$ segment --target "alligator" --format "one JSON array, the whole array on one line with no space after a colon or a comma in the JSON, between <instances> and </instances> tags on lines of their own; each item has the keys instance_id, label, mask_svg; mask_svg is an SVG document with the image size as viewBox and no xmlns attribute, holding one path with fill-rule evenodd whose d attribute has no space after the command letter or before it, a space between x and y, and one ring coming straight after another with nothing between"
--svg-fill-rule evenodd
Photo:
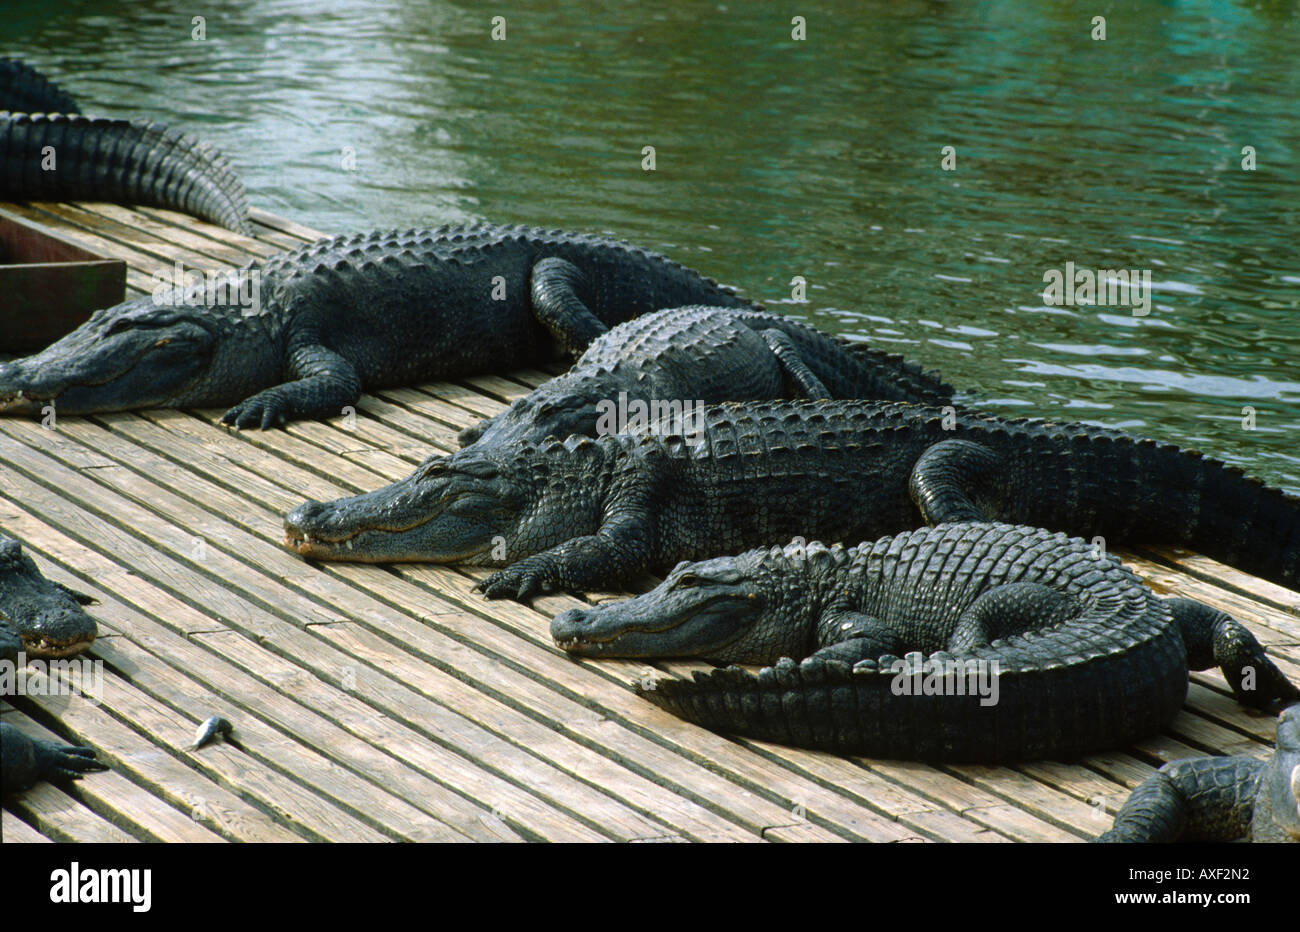
<instances>
[{"instance_id":1,"label":"alligator","mask_svg":"<svg viewBox=\"0 0 1300 932\"><path fill-rule=\"evenodd\" d=\"M876 757L995 763L1042 758L1068 759L1149 736L1168 724L1183 706L1189 670L1218 665L1240 703L1256 707L1300 699L1300 693L1270 661L1250 631L1225 613L1186 599L1158 599L1119 560L1081 539L1026 526L960 522L916 530L853 546L794 543L677 566L654 590L634 598L566 611L554 618L550 632L563 649L582 656L651 658L698 657L734 664L687 680L640 681L639 693L665 710L712 729L785 744ZM756 675L735 664L768 664Z\"/></svg>"},{"instance_id":2,"label":"alligator","mask_svg":"<svg viewBox=\"0 0 1300 932\"><path fill-rule=\"evenodd\" d=\"M1300 705L1286 708L1278 720L1275 753L1265 761L1247 756L1189 758L1167 763L1132 792L1115 817L1113 827L1094 840L1104 843L1223 842L1247 839L1253 842L1300 842Z\"/></svg>"},{"instance_id":3,"label":"alligator","mask_svg":"<svg viewBox=\"0 0 1300 932\"><path fill-rule=\"evenodd\" d=\"M738 551L796 535L834 541L862 540L947 521L1007 521L1117 542L1182 545L1292 588L1300 588L1300 500L1201 454L1114 430L898 403L859 401L768 401L705 406L696 438L648 430L490 449L464 448L383 489L326 503L306 502L285 517L286 545L306 557L371 562L416 561L506 566L479 583L489 597L527 599L540 591L608 589L629 581L643 568L662 573L678 562Z\"/></svg>"},{"instance_id":4,"label":"alligator","mask_svg":"<svg viewBox=\"0 0 1300 932\"><path fill-rule=\"evenodd\" d=\"M74 99L65 91L36 69L19 60L10 58L0 58L0 109L28 113L50 113L79 114L80 110Z\"/></svg>"},{"instance_id":5,"label":"alligator","mask_svg":"<svg viewBox=\"0 0 1300 932\"><path fill-rule=\"evenodd\" d=\"M62 745L26 735L15 726L0 722L0 794L6 796L28 788L42 780L61 782L78 779L86 772L108 770L107 766L95 758L95 751L89 747Z\"/></svg>"},{"instance_id":6,"label":"alligator","mask_svg":"<svg viewBox=\"0 0 1300 932\"><path fill-rule=\"evenodd\" d=\"M666 412L688 430L695 404L791 397L828 398L869 398L941 404L951 401L952 387L898 357L829 335L792 319L736 308L690 306L657 311L623 323L594 340L569 371L543 384L501 413L460 432L461 446L474 442L499 445L538 442L549 436L560 438L575 434L594 436L617 429L634 418L653 419Z\"/></svg>"},{"instance_id":7,"label":"alligator","mask_svg":"<svg viewBox=\"0 0 1300 932\"><path fill-rule=\"evenodd\" d=\"M21 652L30 658L68 657L83 651L93 643L97 634L97 624L81 607L95 602L93 598L46 579L16 539L0 537L0 659L15 662Z\"/></svg>"},{"instance_id":8,"label":"alligator","mask_svg":"<svg viewBox=\"0 0 1300 932\"><path fill-rule=\"evenodd\" d=\"M278 426L296 418L334 416L357 402L362 391L537 364L551 358L558 348L575 355L611 326L653 310L690 303L752 307L729 289L662 256L619 241L589 235L509 226L443 227L339 236L250 264L227 281L195 283L96 312L84 325L36 355L0 365L0 413L35 413L52 403L60 414L82 414L152 407L233 405L222 420L239 428Z\"/></svg>"}]
</instances>

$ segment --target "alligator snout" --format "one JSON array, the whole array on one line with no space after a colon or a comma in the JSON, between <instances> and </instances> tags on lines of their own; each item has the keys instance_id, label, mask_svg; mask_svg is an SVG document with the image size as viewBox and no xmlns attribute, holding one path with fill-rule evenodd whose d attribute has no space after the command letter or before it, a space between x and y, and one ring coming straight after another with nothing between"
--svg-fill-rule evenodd
<instances>
[{"instance_id":1,"label":"alligator snout","mask_svg":"<svg viewBox=\"0 0 1300 932\"><path fill-rule=\"evenodd\" d=\"M326 507L323 503L310 499L291 510L284 518L285 544L288 548L306 553L306 548L313 542L312 529L319 527L321 516Z\"/></svg>"},{"instance_id":2,"label":"alligator snout","mask_svg":"<svg viewBox=\"0 0 1300 932\"><path fill-rule=\"evenodd\" d=\"M557 645L566 650L571 650L583 642L584 637L590 626L591 612L586 609L570 609L558 615L552 620L551 629L551 634Z\"/></svg>"},{"instance_id":3,"label":"alligator snout","mask_svg":"<svg viewBox=\"0 0 1300 932\"><path fill-rule=\"evenodd\" d=\"M287 532L294 532L301 536L303 535L304 527L319 517L324 508L323 503L313 500L309 500L292 509L284 518L285 527Z\"/></svg>"}]
</instances>

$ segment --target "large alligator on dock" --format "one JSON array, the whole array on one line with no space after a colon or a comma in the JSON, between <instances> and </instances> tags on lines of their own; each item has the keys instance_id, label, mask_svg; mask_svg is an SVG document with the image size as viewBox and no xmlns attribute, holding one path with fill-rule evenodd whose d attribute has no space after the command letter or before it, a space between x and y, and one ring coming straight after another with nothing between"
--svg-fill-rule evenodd
<instances>
[{"instance_id":1,"label":"large alligator on dock","mask_svg":"<svg viewBox=\"0 0 1300 932\"><path fill-rule=\"evenodd\" d=\"M1164 543L1185 546L1292 588L1300 588L1300 500L1199 453L1101 427L1017 419L898 403L854 401L785 401L705 406L698 438L649 431L498 448L468 448L422 466L406 479L374 492L326 503L307 502L286 516L286 545L307 557L373 562L418 561L507 566L481 583L488 596L520 598L558 589L585 591L615 587L645 568L663 573L681 560L700 559L800 536L832 541L861 540L947 521L1007 521L1124 543Z\"/></svg>"},{"instance_id":2,"label":"large alligator on dock","mask_svg":"<svg viewBox=\"0 0 1300 932\"><path fill-rule=\"evenodd\" d=\"M338 416L367 390L519 367L546 361L560 348L576 355L609 327L656 309L696 303L734 307L753 307L729 289L669 259L622 242L589 235L506 226L442 227L335 237L258 262L226 278L131 301L96 313L87 323L37 355L0 365L0 414L35 413L52 404L61 416L151 407L234 405L222 420L235 426L268 428L297 418Z\"/></svg>"},{"instance_id":3,"label":"large alligator on dock","mask_svg":"<svg viewBox=\"0 0 1300 932\"><path fill-rule=\"evenodd\" d=\"M1253 842L1300 842L1300 704L1284 711L1278 721L1275 753L1266 760L1245 756L1191 758L1169 762L1135 789L1117 813L1112 828L1095 840L1108 843L1227 842L1245 838Z\"/></svg>"},{"instance_id":4,"label":"large alligator on dock","mask_svg":"<svg viewBox=\"0 0 1300 932\"><path fill-rule=\"evenodd\" d=\"M108 770L107 766L96 758L92 747L62 745L26 735L15 726L0 722L0 795L6 796L27 789L39 781L64 782L78 779L86 772Z\"/></svg>"},{"instance_id":5,"label":"large alligator on dock","mask_svg":"<svg viewBox=\"0 0 1300 932\"><path fill-rule=\"evenodd\" d=\"M97 625L82 607L95 602L93 598L46 579L16 539L0 537L0 660L16 661L21 652L29 658L51 658L72 656L90 647L97 635Z\"/></svg>"},{"instance_id":6,"label":"large alligator on dock","mask_svg":"<svg viewBox=\"0 0 1300 932\"><path fill-rule=\"evenodd\" d=\"M688 306L654 312L619 325L593 341L571 369L513 403L506 411L462 431L460 443L498 446L578 435L595 436L624 429L630 423L673 418L689 433L698 406L718 402L775 399L785 397L830 398L867 398L948 404L953 390L936 376L895 356L835 337L792 319L739 308Z\"/></svg>"},{"instance_id":7,"label":"large alligator on dock","mask_svg":"<svg viewBox=\"0 0 1300 932\"><path fill-rule=\"evenodd\" d=\"M691 657L768 666L756 674L737 666L638 686L641 695L671 712L711 729L803 747L882 757L991 762L1071 757L1147 737L1169 724L1181 708L1188 688L1188 670L1218 666L1240 702L1256 707L1300 699L1300 693L1271 662L1253 635L1232 617L1194 601L1156 598L1121 562L1083 540L1024 526L966 523L917 530L850 547L798 543L677 566L657 588L636 598L567 611L554 619L551 633L561 647L579 656L651 658Z\"/></svg>"},{"instance_id":8,"label":"large alligator on dock","mask_svg":"<svg viewBox=\"0 0 1300 932\"><path fill-rule=\"evenodd\" d=\"M181 211L241 233L251 234L246 191L222 152L198 139L151 120L81 116L72 98L34 69L14 60L0 60L0 200L29 201L88 200L157 207Z\"/></svg>"}]
</instances>

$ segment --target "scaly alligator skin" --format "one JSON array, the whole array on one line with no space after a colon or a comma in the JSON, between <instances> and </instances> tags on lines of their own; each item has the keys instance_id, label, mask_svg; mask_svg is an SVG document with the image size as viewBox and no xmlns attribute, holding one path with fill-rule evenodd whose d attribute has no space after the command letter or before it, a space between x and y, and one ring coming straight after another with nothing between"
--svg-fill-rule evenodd
<instances>
[{"instance_id":1,"label":"scaly alligator skin","mask_svg":"<svg viewBox=\"0 0 1300 932\"><path fill-rule=\"evenodd\" d=\"M96 600L44 578L32 559L22 552L21 544L14 539L0 537L0 659L14 661L21 650L29 658L46 658L71 656L84 650L92 644L97 635L97 624L81 607Z\"/></svg>"},{"instance_id":2,"label":"scaly alligator skin","mask_svg":"<svg viewBox=\"0 0 1300 932\"><path fill-rule=\"evenodd\" d=\"M52 402L61 416L152 407L234 405L222 420L238 427L271 427L297 418L337 416L366 390L536 364L554 355L556 345L577 354L608 327L659 308L693 303L750 306L732 291L664 257L621 242L588 235L514 227L445 227L436 229L382 232L336 237L247 266L238 276L245 286L239 293L164 292L97 312L87 323L37 355L0 365L0 413L36 414ZM158 300L198 300L221 299L205 305L160 306Z\"/></svg>"},{"instance_id":3,"label":"scaly alligator skin","mask_svg":"<svg viewBox=\"0 0 1300 932\"><path fill-rule=\"evenodd\" d=\"M79 114L80 110L71 96L37 70L19 60L8 58L0 58L0 110L28 113L50 113Z\"/></svg>"},{"instance_id":4,"label":"scaly alligator skin","mask_svg":"<svg viewBox=\"0 0 1300 932\"><path fill-rule=\"evenodd\" d=\"M1300 706L1292 706L1279 717L1275 752L1267 761L1245 756L1182 759L1165 765L1133 791L1117 814L1112 828L1095 840L1105 843L1225 842L1245 838L1255 842L1300 842Z\"/></svg>"},{"instance_id":5,"label":"scaly alligator skin","mask_svg":"<svg viewBox=\"0 0 1300 932\"><path fill-rule=\"evenodd\" d=\"M0 200L43 201L97 200L130 205L143 205L182 211L238 232L250 234L246 191L223 155L214 147L154 121L104 118L57 113L43 114L0 112Z\"/></svg>"},{"instance_id":6,"label":"scaly alligator skin","mask_svg":"<svg viewBox=\"0 0 1300 932\"><path fill-rule=\"evenodd\" d=\"M507 566L482 583L488 596L521 598L556 589L588 591L618 586L645 568L661 573L679 562L741 550L797 535L831 541L862 540L946 521L1004 521L1127 543L1163 543L1185 546L1292 588L1300 588L1300 500L1202 455L1108 429L949 411L907 404L855 401L783 401L706 406L698 443L676 436L622 434L500 449L468 447L384 489L323 504L309 501L286 516L286 544L307 557L378 562L403 560Z\"/></svg>"},{"instance_id":7,"label":"scaly alligator skin","mask_svg":"<svg viewBox=\"0 0 1300 932\"><path fill-rule=\"evenodd\" d=\"M514 444L579 434L593 437L620 427L608 408L622 404L624 411L658 413L673 401L689 404L801 397L816 398L869 398L941 404L951 401L952 387L900 359L823 333L804 324L778 316L731 308L691 306L658 311L621 324L596 339L568 372L545 383L500 414L461 432L461 444ZM680 403L671 416L678 417L686 431L691 425Z\"/></svg>"},{"instance_id":8,"label":"scaly alligator skin","mask_svg":"<svg viewBox=\"0 0 1300 932\"><path fill-rule=\"evenodd\" d=\"M0 724L0 794L7 796L28 788L41 780L60 782L78 779L86 772L107 770L106 765L96 759L94 750L88 747L61 745L25 735L15 725Z\"/></svg>"},{"instance_id":9,"label":"scaly alligator skin","mask_svg":"<svg viewBox=\"0 0 1300 932\"><path fill-rule=\"evenodd\" d=\"M555 617L551 631L558 644L574 654L613 657L699 657L730 662L772 664L755 675L738 666L638 688L642 696L686 719L713 729L796 746L883 757L954 761L1006 762L1047 757L1066 759L1152 735L1173 720L1186 697L1188 668L1220 667L1240 702L1257 707L1300 697L1247 629L1223 613L1189 600L1158 600L1122 563L1083 540L1028 527L970 522L917 530L848 548L803 542L677 566L657 588L634 599L572 610Z\"/></svg>"}]
</instances>

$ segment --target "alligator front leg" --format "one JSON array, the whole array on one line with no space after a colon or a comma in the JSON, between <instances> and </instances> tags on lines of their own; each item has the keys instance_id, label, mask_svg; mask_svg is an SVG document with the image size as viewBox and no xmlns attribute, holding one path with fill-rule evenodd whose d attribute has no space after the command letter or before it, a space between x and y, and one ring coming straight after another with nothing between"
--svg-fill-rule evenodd
<instances>
[{"instance_id":1,"label":"alligator front leg","mask_svg":"<svg viewBox=\"0 0 1300 932\"><path fill-rule=\"evenodd\" d=\"M1265 762L1245 757L1219 757L1181 760L1166 764L1133 791L1117 813L1112 828L1095 840L1104 843L1168 843L1178 841L1232 841L1249 833L1256 784Z\"/></svg>"},{"instance_id":2,"label":"alligator front leg","mask_svg":"<svg viewBox=\"0 0 1300 932\"><path fill-rule=\"evenodd\" d=\"M531 278L531 297L534 315L550 332L565 352L575 357L580 355L598 337L608 331L608 327L590 311L587 301L589 290L585 275L578 267L564 259L552 257L540 260L533 266Z\"/></svg>"},{"instance_id":3,"label":"alligator front leg","mask_svg":"<svg viewBox=\"0 0 1300 932\"><path fill-rule=\"evenodd\" d=\"M321 344L315 343L298 347L289 354L289 373L294 379L258 393L232 408L223 415L222 422L241 429L257 427L266 430L300 418L322 418L340 414L345 406L356 404L361 394L361 378L352 363L339 354Z\"/></svg>"},{"instance_id":4,"label":"alligator front leg","mask_svg":"<svg viewBox=\"0 0 1300 932\"><path fill-rule=\"evenodd\" d=\"M787 380L794 388L797 396L812 399L828 399L832 396L825 386L807 366L794 343L785 333L776 329L763 330L760 334L775 357Z\"/></svg>"},{"instance_id":5,"label":"alligator front leg","mask_svg":"<svg viewBox=\"0 0 1300 932\"><path fill-rule=\"evenodd\" d=\"M817 626L817 648L811 657L820 660L836 660L852 665L862 660L874 660L884 655L901 653L904 648L896 630L874 616L849 609L833 602L822 615Z\"/></svg>"},{"instance_id":6,"label":"alligator front leg","mask_svg":"<svg viewBox=\"0 0 1300 932\"><path fill-rule=\"evenodd\" d=\"M975 503L990 486L998 474L999 465L996 455L983 445L968 440L952 439L933 444L917 459L910 477L909 491L927 524L997 520L1004 516L988 515Z\"/></svg>"},{"instance_id":7,"label":"alligator front leg","mask_svg":"<svg viewBox=\"0 0 1300 932\"><path fill-rule=\"evenodd\" d=\"M83 773L107 770L107 765L96 759L94 749L81 746L60 745L26 735L13 725L0 723L0 792L6 795L26 788L43 779L55 782L79 779Z\"/></svg>"},{"instance_id":8,"label":"alligator front leg","mask_svg":"<svg viewBox=\"0 0 1300 932\"><path fill-rule=\"evenodd\" d=\"M477 587L490 599L509 598L525 603L537 594L561 590L586 591L612 588L645 567L650 555L652 538L649 519L632 514L609 522L597 534L572 539L550 550L529 556L484 579Z\"/></svg>"},{"instance_id":9,"label":"alligator front leg","mask_svg":"<svg viewBox=\"0 0 1300 932\"><path fill-rule=\"evenodd\" d=\"M1165 600L1182 632L1190 669L1203 670L1218 665L1239 703L1256 708L1266 708L1279 701L1284 704L1300 700L1300 692L1273 663L1267 656L1263 647L1251 632L1230 615L1194 600L1173 598Z\"/></svg>"}]
</instances>

